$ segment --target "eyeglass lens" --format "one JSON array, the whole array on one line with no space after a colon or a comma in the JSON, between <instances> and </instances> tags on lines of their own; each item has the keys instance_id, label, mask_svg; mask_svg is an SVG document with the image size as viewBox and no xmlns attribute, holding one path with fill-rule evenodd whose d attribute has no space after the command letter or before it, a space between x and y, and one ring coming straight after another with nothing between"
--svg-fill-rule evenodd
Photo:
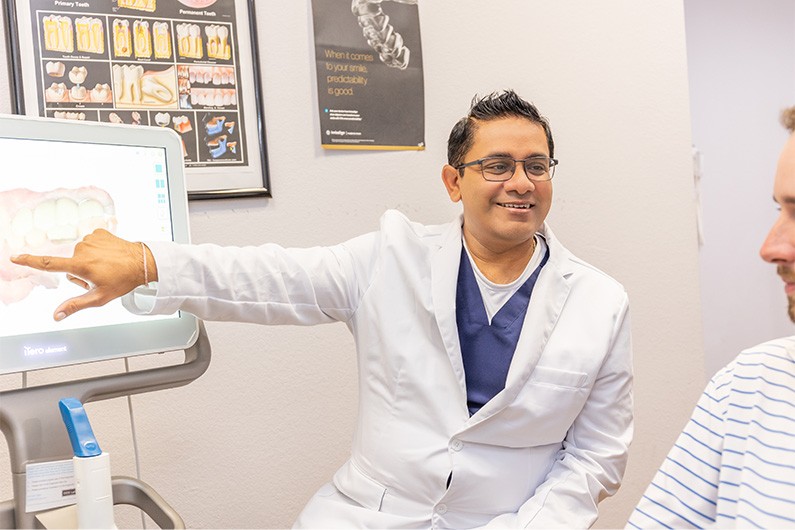
<instances>
[{"instance_id":1,"label":"eyeglass lens","mask_svg":"<svg viewBox=\"0 0 795 530\"><path fill-rule=\"evenodd\" d=\"M482 172L487 176L501 177L509 180L514 173L517 162L510 158L506 157L504 158L498 158L488 159L481 162ZM532 157L523 160L523 165L528 176L537 177L552 178L548 174L551 168L549 159L540 157Z\"/></svg>"}]
</instances>

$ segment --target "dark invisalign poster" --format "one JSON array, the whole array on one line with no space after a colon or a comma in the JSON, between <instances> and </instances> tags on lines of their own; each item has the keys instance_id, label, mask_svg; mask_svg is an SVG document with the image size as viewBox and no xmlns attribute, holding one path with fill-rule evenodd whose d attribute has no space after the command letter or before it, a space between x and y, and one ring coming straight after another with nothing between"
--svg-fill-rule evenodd
<instances>
[{"instance_id":1,"label":"dark invisalign poster","mask_svg":"<svg viewBox=\"0 0 795 530\"><path fill-rule=\"evenodd\" d=\"M422 58L417 0L312 0L314 28L321 144L325 149L424 150L424 96Z\"/></svg>"}]
</instances>

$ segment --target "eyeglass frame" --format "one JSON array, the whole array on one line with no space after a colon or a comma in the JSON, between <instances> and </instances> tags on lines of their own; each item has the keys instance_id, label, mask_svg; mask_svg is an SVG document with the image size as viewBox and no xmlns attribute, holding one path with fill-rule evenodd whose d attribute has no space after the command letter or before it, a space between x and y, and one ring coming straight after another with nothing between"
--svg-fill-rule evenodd
<instances>
[{"instance_id":1,"label":"eyeglass frame","mask_svg":"<svg viewBox=\"0 0 795 530\"><path fill-rule=\"evenodd\" d=\"M480 164L480 171L482 176L486 181L493 182L505 182L513 178L515 174L518 162L522 162L523 171L528 180L535 182L542 182L551 181L555 172L554 168L559 164L559 160L554 158L542 155L535 155L522 159L514 159L508 156L492 155L453 167L461 172L467 167L475 166ZM500 179L495 179L486 177L486 173L482 165L484 161L495 160L511 160L514 166L508 178ZM549 178L535 178L531 177L526 168L526 161L544 159L549 161L549 170L545 171Z\"/></svg>"}]
</instances>

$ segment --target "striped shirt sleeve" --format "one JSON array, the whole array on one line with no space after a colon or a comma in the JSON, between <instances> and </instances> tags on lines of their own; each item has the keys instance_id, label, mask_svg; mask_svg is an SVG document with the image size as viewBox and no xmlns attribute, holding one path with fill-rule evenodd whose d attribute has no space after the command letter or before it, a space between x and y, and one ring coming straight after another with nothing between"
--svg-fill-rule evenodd
<instances>
[{"instance_id":1,"label":"striped shirt sleeve","mask_svg":"<svg viewBox=\"0 0 795 530\"><path fill-rule=\"evenodd\" d=\"M629 519L626 528L702 528L715 523L721 455L724 442L724 421L734 364L732 363L715 375L709 383L697 404L690 419L669 453Z\"/></svg>"}]
</instances>

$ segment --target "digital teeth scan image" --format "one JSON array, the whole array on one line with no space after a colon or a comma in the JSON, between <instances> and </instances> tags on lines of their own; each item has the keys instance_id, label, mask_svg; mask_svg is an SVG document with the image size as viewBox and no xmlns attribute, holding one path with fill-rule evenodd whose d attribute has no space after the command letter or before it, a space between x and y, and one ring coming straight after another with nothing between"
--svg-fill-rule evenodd
<instances>
[{"instance_id":1,"label":"digital teeth scan image","mask_svg":"<svg viewBox=\"0 0 795 530\"><path fill-rule=\"evenodd\" d=\"M59 188L44 192L37 192L24 188L0 192L0 304L9 305L23 300L36 288L56 288L63 279L57 275L19 266L8 261L9 256L24 253L59 256L70 256L76 242L100 227L114 233L116 226L115 207L113 199L105 190L91 186L73 189Z\"/></svg>"}]
</instances>

